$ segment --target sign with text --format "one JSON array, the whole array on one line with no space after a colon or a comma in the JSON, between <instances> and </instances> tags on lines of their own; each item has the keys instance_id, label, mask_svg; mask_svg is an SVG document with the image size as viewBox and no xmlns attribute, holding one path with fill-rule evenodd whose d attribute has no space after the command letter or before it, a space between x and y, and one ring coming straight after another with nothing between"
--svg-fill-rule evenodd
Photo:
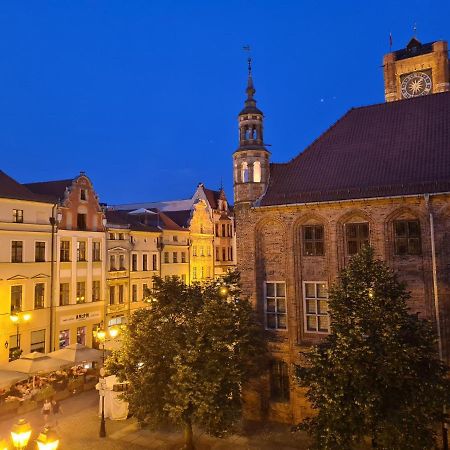
<instances>
[{"instance_id":1,"label":"sign with text","mask_svg":"<svg viewBox=\"0 0 450 450\"><path fill-rule=\"evenodd\" d=\"M99 311L94 311L92 312L86 312L74 314L66 316L62 316L60 319L60 324L68 324L77 322L81 322L91 320L97 320L101 318L101 312Z\"/></svg>"}]
</instances>

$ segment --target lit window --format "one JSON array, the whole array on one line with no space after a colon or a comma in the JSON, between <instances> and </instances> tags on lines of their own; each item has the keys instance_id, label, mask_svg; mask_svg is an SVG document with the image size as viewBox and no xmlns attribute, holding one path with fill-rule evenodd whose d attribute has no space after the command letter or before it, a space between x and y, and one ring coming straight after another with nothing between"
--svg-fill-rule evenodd
<instances>
[{"instance_id":1,"label":"lit window","mask_svg":"<svg viewBox=\"0 0 450 450\"><path fill-rule=\"evenodd\" d=\"M13 209L13 222L16 223L23 223L23 210L19 209Z\"/></svg>"},{"instance_id":2,"label":"lit window","mask_svg":"<svg viewBox=\"0 0 450 450\"><path fill-rule=\"evenodd\" d=\"M287 327L286 291L285 283L283 282L265 282L265 299L266 321L266 325L268 329L280 329L285 330Z\"/></svg>"},{"instance_id":3,"label":"lit window","mask_svg":"<svg viewBox=\"0 0 450 450\"><path fill-rule=\"evenodd\" d=\"M20 285L14 285L16 286L11 286L11 311L14 312L21 311L22 309L22 303L23 287Z\"/></svg>"},{"instance_id":4,"label":"lit window","mask_svg":"<svg viewBox=\"0 0 450 450\"><path fill-rule=\"evenodd\" d=\"M77 261L82 262L86 261L86 242L84 241L77 241Z\"/></svg>"},{"instance_id":5,"label":"lit window","mask_svg":"<svg viewBox=\"0 0 450 450\"><path fill-rule=\"evenodd\" d=\"M261 163L258 161L257 161L253 163L253 181L257 183L261 182Z\"/></svg>"},{"instance_id":6,"label":"lit window","mask_svg":"<svg viewBox=\"0 0 450 450\"><path fill-rule=\"evenodd\" d=\"M249 181L249 177L248 166L247 162L243 162L241 166L241 182L245 183Z\"/></svg>"},{"instance_id":7,"label":"lit window","mask_svg":"<svg viewBox=\"0 0 450 450\"><path fill-rule=\"evenodd\" d=\"M304 282L304 314L306 331L310 332L329 333L328 301L327 284L324 282Z\"/></svg>"},{"instance_id":8,"label":"lit window","mask_svg":"<svg viewBox=\"0 0 450 450\"><path fill-rule=\"evenodd\" d=\"M86 286L85 282L77 282L76 287L76 303L85 303L86 299Z\"/></svg>"}]
</instances>

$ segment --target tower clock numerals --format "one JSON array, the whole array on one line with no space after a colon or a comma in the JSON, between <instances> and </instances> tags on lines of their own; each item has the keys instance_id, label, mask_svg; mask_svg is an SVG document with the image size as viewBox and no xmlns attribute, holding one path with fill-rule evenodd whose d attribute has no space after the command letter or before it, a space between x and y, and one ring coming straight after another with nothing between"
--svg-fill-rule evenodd
<instances>
[{"instance_id":1,"label":"tower clock numerals","mask_svg":"<svg viewBox=\"0 0 450 450\"><path fill-rule=\"evenodd\" d=\"M404 77L401 83L401 90L403 98L408 98L430 94L432 86L432 82L431 78L428 73L422 72L414 72Z\"/></svg>"}]
</instances>

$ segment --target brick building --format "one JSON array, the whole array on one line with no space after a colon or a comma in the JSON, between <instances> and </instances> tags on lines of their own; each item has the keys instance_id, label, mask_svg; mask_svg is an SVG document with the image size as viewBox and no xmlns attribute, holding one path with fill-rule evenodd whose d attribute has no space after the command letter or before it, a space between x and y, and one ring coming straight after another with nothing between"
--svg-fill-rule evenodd
<instances>
[{"instance_id":1,"label":"brick building","mask_svg":"<svg viewBox=\"0 0 450 450\"><path fill-rule=\"evenodd\" d=\"M272 164L263 140L263 112L256 106L254 86L250 67L245 105L239 116L239 147L233 154L234 191L238 262L244 293L249 295L265 328L272 362L268 374L256 382L246 394L246 413L249 418L296 423L310 412L302 392L292 381L293 364L301 364L299 352L323 338L330 330L327 308L327 290L349 258L368 242L373 246L377 256L385 260L407 284L411 294L410 311L432 320L441 334L442 356L448 363L450 355L450 103L448 59L445 42L422 44L413 38L406 49L385 56L386 103L351 109L307 148L288 163Z\"/></svg>"}]
</instances>

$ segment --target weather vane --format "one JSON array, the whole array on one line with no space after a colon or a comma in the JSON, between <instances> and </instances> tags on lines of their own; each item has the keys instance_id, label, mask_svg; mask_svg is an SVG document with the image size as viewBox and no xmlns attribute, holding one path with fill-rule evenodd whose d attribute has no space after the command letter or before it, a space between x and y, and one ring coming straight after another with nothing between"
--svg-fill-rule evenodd
<instances>
[{"instance_id":1,"label":"weather vane","mask_svg":"<svg viewBox=\"0 0 450 450\"><path fill-rule=\"evenodd\" d=\"M252 67L251 65L252 63L251 52L251 48L249 44L243 46L243 50L248 53L248 71L250 76Z\"/></svg>"}]
</instances>

